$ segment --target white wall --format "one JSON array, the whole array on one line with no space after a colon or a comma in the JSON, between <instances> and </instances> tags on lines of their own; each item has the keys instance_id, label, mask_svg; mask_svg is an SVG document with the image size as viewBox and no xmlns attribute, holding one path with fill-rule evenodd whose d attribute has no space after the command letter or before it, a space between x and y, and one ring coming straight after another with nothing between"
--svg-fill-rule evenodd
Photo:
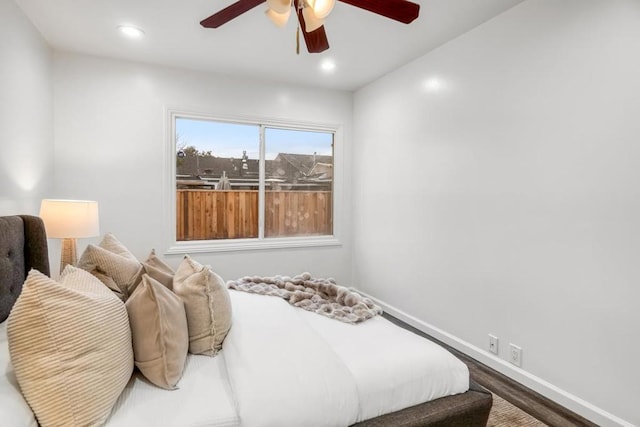
<instances>
[{"instance_id":1,"label":"white wall","mask_svg":"<svg viewBox=\"0 0 640 427\"><path fill-rule=\"evenodd\" d=\"M93 199L99 201L102 232L111 231L140 258L145 257L153 247L161 253L167 249L167 238L173 230L163 227L163 186L169 170L165 170L166 108L175 108L226 116L289 119L295 121L342 125L346 141L350 140L352 116L352 93L307 89L299 87L242 80L210 74L151 66L72 54L56 53L54 59L55 161L56 166L55 187L58 197ZM307 271L319 277L331 276L348 285L351 275L351 257L349 211L339 212L343 221L342 246L300 249L250 251L192 255L201 262L209 264L227 280L247 274L295 274ZM349 201L350 180L341 167L336 167L336 175L343 180L345 190L338 197ZM344 146L344 164L349 164L349 148ZM170 263L176 266L182 256L169 256ZM79 251L91 240L80 242Z\"/></svg>"},{"instance_id":2,"label":"white wall","mask_svg":"<svg viewBox=\"0 0 640 427\"><path fill-rule=\"evenodd\" d=\"M38 214L41 197L46 197L51 188L51 178L53 171L53 147L51 63L51 53L45 41L12 0L0 0L0 201L0 215L21 214Z\"/></svg>"},{"instance_id":3,"label":"white wall","mask_svg":"<svg viewBox=\"0 0 640 427\"><path fill-rule=\"evenodd\" d=\"M630 422L640 426L639 325L640 321L640 133L640 2L636 0L529 0L357 92L354 103L354 279L355 286L412 317L426 329L446 331L445 339L502 371L538 389L603 425ZM523 370L513 369L505 362L509 342L523 347ZM500 337L500 360L486 353L489 332Z\"/></svg>"}]
</instances>

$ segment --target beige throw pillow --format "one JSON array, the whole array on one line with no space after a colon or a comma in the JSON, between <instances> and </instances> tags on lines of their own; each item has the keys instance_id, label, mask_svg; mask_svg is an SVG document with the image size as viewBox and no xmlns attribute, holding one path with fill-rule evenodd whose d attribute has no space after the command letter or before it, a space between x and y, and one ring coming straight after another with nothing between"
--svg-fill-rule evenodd
<instances>
[{"instance_id":1,"label":"beige throw pillow","mask_svg":"<svg viewBox=\"0 0 640 427\"><path fill-rule=\"evenodd\" d=\"M153 248L147 260L142 263L145 271L148 275L165 286L169 289L173 290L173 279L175 273L172 268L156 255L155 251Z\"/></svg>"},{"instance_id":2,"label":"beige throw pillow","mask_svg":"<svg viewBox=\"0 0 640 427\"><path fill-rule=\"evenodd\" d=\"M103 238L99 245L88 245L78 262L78 267L90 272L100 279L105 285L111 289L124 301L129 297L140 281L143 273L143 266L127 248L111 233L107 233ZM114 289L114 284L117 289Z\"/></svg>"},{"instance_id":3,"label":"beige throw pillow","mask_svg":"<svg viewBox=\"0 0 640 427\"><path fill-rule=\"evenodd\" d=\"M164 286L148 275L144 274L141 282L134 292L127 301L126 305L132 332L135 364L144 376L155 385L167 389L175 389L178 382L182 376L188 351L189 341L186 316L184 305L181 299Z\"/></svg>"},{"instance_id":4,"label":"beige throw pillow","mask_svg":"<svg viewBox=\"0 0 640 427\"><path fill-rule=\"evenodd\" d=\"M104 423L117 399L129 380L133 370L133 354L131 346L131 336L127 314L124 304L94 276L72 266L66 266L59 283L32 269L24 284L22 292L9 316L7 328L10 355L17 379L24 395L41 425L46 426L76 426L99 425Z\"/></svg>"},{"instance_id":5,"label":"beige throw pillow","mask_svg":"<svg viewBox=\"0 0 640 427\"><path fill-rule=\"evenodd\" d=\"M138 262L137 258L117 239L113 233L106 233L103 238L99 244L99 246L111 252L133 261Z\"/></svg>"},{"instance_id":6,"label":"beige throw pillow","mask_svg":"<svg viewBox=\"0 0 640 427\"><path fill-rule=\"evenodd\" d=\"M214 355L222 348L222 344L231 326L232 311L228 290L222 278L211 270L209 266L203 266L186 255L174 275L174 292L184 300L187 315L189 334L189 352L195 354Z\"/></svg>"}]
</instances>

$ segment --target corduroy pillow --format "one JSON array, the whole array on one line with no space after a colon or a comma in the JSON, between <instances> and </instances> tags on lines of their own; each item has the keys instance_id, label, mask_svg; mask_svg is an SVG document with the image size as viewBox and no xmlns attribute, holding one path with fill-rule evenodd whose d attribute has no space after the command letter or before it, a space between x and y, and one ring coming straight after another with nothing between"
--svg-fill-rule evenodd
<instances>
[{"instance_id":1,"label":"corduroy pillow","mask_svg":"<svg viewBox=\"0 0 640 427\"><path fill-rule=\"evenodd\" d=\"M143 266L127 248L111 233L106 233L99 245L89 244L83 253L78 263L78 267L90 272L100 279L105 285L111 289L124 301L131 295L140 281L143 273ZM115 284L117 289L113 289Z\"/></svg>"},{"instance_id":2,"label":"corduroy pillow","mask_svg":"<svg viewBox=\"0 0 640 427\"><path fill-rule=\"evenodd\" d=\"M169 289L173 290L173 279L175 273L172 268L156 255L155 251L153 248L150 254L146 261L143 262L144 271L151 277L159 282Z\"/></svg>"},{"instance_id":3,"label":"corduroy pillow","mask_svg":"<svg viewBox=\"0 0 640 427\"><path fill-rule=\"evenodd\" d=\"M98 425L104 423L117 399L129 380L133 370L133 352L131 346L131 334L125 305L96 278L87 272L68 265L61 276L59 283L35 270L29 272L21 294L13 308L8 320L7 330L11 360L19 385L41 426L75 426Z\"/></svg>"},{"instance_id":4,"label":"corduroy pillow","mask_svg":"<svg viewBox=\"0 0 640 427\"><path fill-rule=\"evenodd\" d=\"M222 278L211 270L210 266L204 266L192 259L187 255L178 267L174 277L174 292L184 300L187 315L189 334L189 352L193 354L201 354L213 356L222 348L222 344L231 326L231 303L228 290Z\"/></svg>"},{"instance_id":5,"label":"corduroy pillow","mask_svg":"<svg viewBox=\"0 0 640 427\"><path fill-rule=\"evenodd\" d=\"M187 322L184 305L181 299L163 285L145 273L141 282L125 304L129 317L132 333L135 364L144 376L155 385L167 389L175 389L178 382L182 376L188 351L189 341Z\"/></svg>"}]
</instances>

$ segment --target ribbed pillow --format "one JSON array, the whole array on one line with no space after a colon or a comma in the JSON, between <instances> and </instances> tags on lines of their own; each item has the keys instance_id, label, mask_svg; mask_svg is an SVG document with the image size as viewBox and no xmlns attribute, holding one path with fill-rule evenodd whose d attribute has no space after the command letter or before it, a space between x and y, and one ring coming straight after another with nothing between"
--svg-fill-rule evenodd
<instances>
[{"instance_id":1,"label":"ribbed pillow","mask_svg":"<svg viewBox=\"0 0 640 427\"><path fill-rule=\"evenodd\" d=\"M136 256L132 254L127 247L122 244L115 236L113 233L106 233L101 241L98 246L111 252L118 255L131 260L137 262Z\"/></svg>"},{"instance_id":2,"label":"ribbed pillow","mask_svg":"<svg viewBox=\"0 0 640 427\"><path fill-rule=\"evenodd\" d=\"M201 354L213 356L222 348L222 344L231 326L231 303L228 290L222 278L212 271L210 267L201 265L187 255L178 267L174 277L174 292L184 300L187 315L189 334L189 352L193 354Z\"/></svg>"},{"instance_id":3,"label":"ribbed pillow","mask_svg":"<svg viewBox=\"0 0 640 427\"><path fill-rule=\"evenodd\" d=\"M143 273L143 266L127 248L111 233L106 233L99 245L89 244L83 253L78 263L78 267L90 272L100 279L104 284L115 292L124 302L129 297L140 281ZM118 290L113 289L115 284Z\"/></svg>"},{"instance_id":4,"label":"ribbed pillow","mask_svg":"<svg viewBox=\"0 0 640 427\"><path fill-rule=\"evenodd\" d=\"M182 376L188 351L189 341L187 322L184 305L181 299L163 285L145 273L141 282L126 303L133 339L133 345L135 364L144 376L155 385L167 389L175 389L178 382Z\"/></svg>"},{"instance_id":5,"label":"ribbed pillow","mask_svg":"<svg viewBox=\"0 0 640 427\"><path fill-rule=\"evenodd\" d=\"M89 273L71 266L66 266L59 283L35 270L29 272L21 293L9 316L7 328L10 355L18 382L26 399L42 426L75 426L98 425L104 423L117 399L129 380L133 370L133 354L131 346L131 334L125 305L96 278Z\"/></svg>"}]
</instances>

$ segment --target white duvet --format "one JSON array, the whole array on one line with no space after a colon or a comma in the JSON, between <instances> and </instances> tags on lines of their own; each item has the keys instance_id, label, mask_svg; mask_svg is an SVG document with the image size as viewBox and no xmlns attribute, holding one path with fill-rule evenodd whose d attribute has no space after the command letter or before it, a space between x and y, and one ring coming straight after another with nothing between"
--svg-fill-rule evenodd
<instances>
[{"instance_id":1,"label":"white duvet","mask_svg":"<svg viewBox=\"0 0 640 427\"><path fill-rule=\"evenodd\" d=\"M357 325L350 325L308 312L303 311L299 314L325 341L349 370L357 385L359 401L358 422L442 397L465 392L469 386L469 374L467 366L441 347L393 324L381 316L377 316Z\"/></svg>"},{"instance_id":2,"label":"white duvet","mask_svg":"<svg viewBox=\"0 0 640 427\"><path fill-rule=\"evenodd\" d=\"M290 306L280 298L230 291L233 309L233 326L224 343L224 354L242 425L251 427L272 426L347 426L359 421L402 409L430 400L467 391L469 384L468 367L439 346L397 326L379 316L356 325L347 324Z\"/></svg>"},{"instance_id":3,"label":"white duvet","mask_svg":"<svg viewBox=\"0 0 640 427\"><path fill-rule=\"evenodd\" d=\"M176 391L168 391L152 386L136 373L120 397L107 423L109 427L148 426L186 427L204 426L227 427L345 426L433 399L467 391L469 377L467 367L439 346L400 328L379 316L356 325L347 324L293 307L280 298L230 291L233 308L233 325L225 341L222 352L217 357L189 356L185 371ZM19 390L9 359L5 321L0 327L0 423L13 426L37 426L35 419Z\"/></svg>"},{"instance_id":4,"label":"white duvet","mask_svg":"<svg viewBox=\"0 0 640 427\"><path fill-rule=\"evenodd\" d=\"M359 411L359 402L357 386L348 368L315 330L300 315L301 310L290 306L281 298L230 291L233 310L233 325L223 344L224 355L242 426L260 427L311 426L349 426L357 420Z\"/></svg>"}]
</instances>

